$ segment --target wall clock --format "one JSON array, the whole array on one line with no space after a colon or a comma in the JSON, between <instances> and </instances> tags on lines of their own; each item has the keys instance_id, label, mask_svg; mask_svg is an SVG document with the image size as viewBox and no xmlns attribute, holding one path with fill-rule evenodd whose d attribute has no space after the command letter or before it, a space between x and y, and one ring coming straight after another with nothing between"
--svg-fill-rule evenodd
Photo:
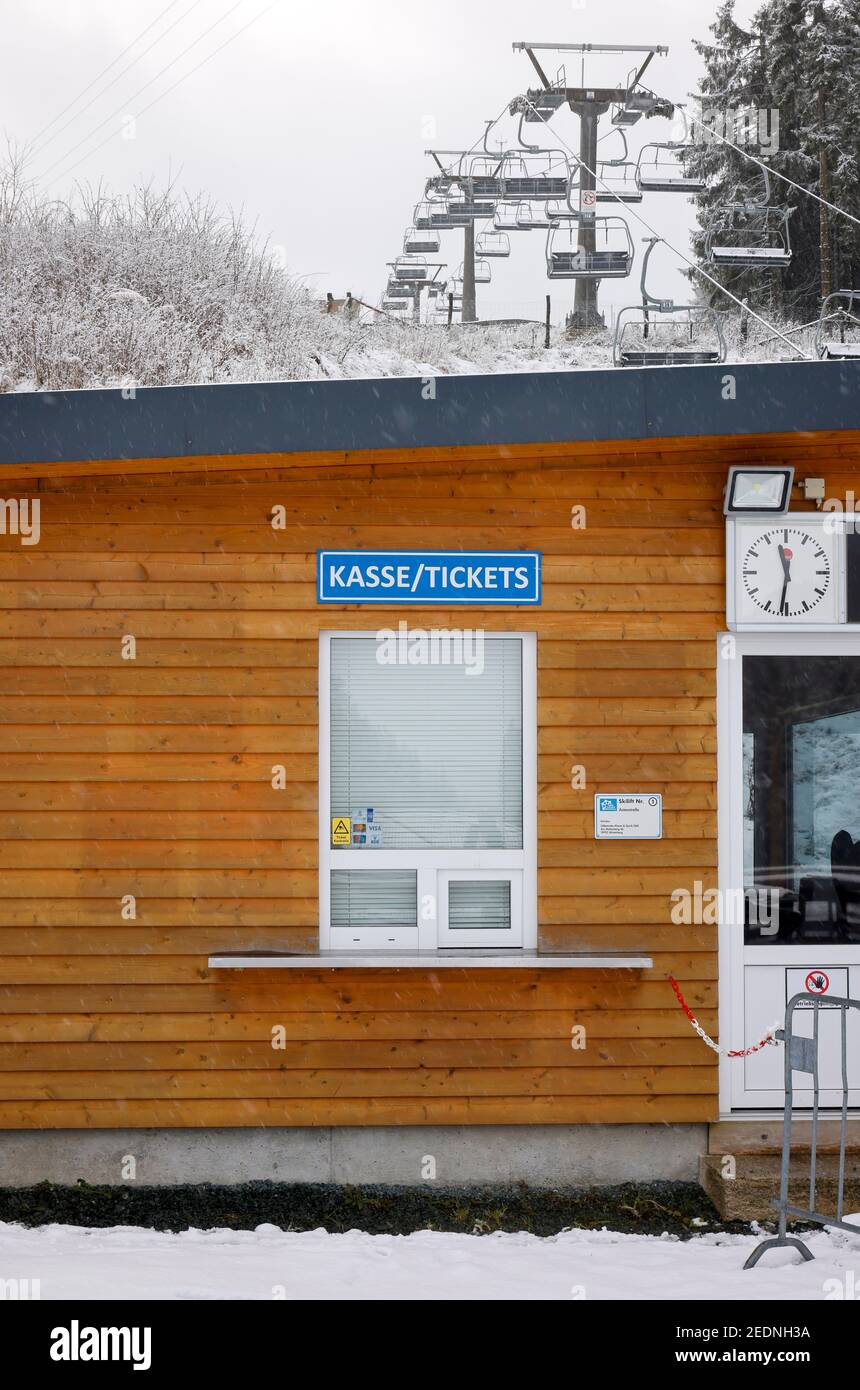
<instances>
[{"instance_id":1,"label":"wall clock","mask_svg":"<svg viewBox=\"0 0 860 1390\"><path fill-rule=\"evenodd\" d=\"M825 525L827 517L788 513L784 516L729 519L727 552L728 618L733 625L775 628L833 625L844 621L841 611L843 537L835 527Z\"/></svg>"}]
</instances>

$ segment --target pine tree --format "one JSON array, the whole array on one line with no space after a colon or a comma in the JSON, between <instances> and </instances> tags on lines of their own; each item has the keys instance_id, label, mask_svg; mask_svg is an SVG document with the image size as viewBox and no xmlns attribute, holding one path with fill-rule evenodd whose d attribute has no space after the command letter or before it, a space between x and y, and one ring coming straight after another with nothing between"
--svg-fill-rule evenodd
<instances>
[{"instance_id":1,"label":"pine tree","mask_svg":"<svg viewBox=\"0 0 860 1390\"><path fill-rule=\"evenodd\" d=\"M734 22L734 0L725 0L713 24L714 44L696 44L706 69L701 88L703 106L726 110L739 106L779 112L779 147L766 162L775 175L780 173L800 186L796 190L774 176L771 181L771 205L791 207L790 234L794 258L786 272L739 270L708 266L708 273L759 309L808 320L818 312L823 285L837 288L860 283L860 227L835 213L830 213L801 190L807 189L860 217L860 0L764 0L748 33ZM703 258L706 229L720 206L761 197L762 175L752 161L717 141L698 147L694 165L708 180L708 187L698 199L699 230L693 241L697 254ZM761 151L751 145L750 152L761 158Z\"/></svg>"},{"instance_id":2,"label":"pine tree","mask_svg":"<svg viewBox=\"0 0 860 1390\"><path fill-rule=\"evenodd\" d=\"M706 231L722 207L759 200L762 196L763 178L746 158L719 138L723 134L734 140L732 115L760 108L766 88L760 50L755 34L741 27L734 17L736 0L723 0L712 25L713 43L693 42L704 63L705 73L700 85L694 152L689 163L691 173L706 180L706 189L697 197L699 229L694 236L694 248L699 259L704 260ZM708 273L740 299L747 297L756 305L762 304L756 273L749 270L708 265ZM723 308L729 302L715 290L708 297Z\"/></svg>"}]
</instances>

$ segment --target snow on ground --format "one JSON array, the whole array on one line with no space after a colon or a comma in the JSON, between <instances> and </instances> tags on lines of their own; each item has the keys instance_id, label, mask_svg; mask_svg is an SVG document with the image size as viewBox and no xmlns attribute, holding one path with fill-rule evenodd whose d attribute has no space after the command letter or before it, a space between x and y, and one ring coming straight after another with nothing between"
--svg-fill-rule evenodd
<instances>
[{"instance_id":1,"label":"snow on ground","mask_svg":"<svg viewBox=\"0 0 860 1390\"><path fill-rule=\"evenodd\" d=\"M793 1250L769 1251L755 1270L743 1271L743 1262L756 1243L757 1237L708 1234L683 1242L675 1238L574 1230L549 1239L523 1234L464 1235L423 1231L406 1236L314 1232L290 1233L266 1224L253 1231L192 1230L175 1235L130 1227L92 1229L55 1225L29 1229L16 1224L0 1224L0 1279L39 1279L42 1299L202 1300L206 1299L483 1300L820 1300L855 1296L860 1284L860 1237L839 1231L817 1231L806 1238L816 1260L804 1264Z\"/></svg>"}]
</instances>

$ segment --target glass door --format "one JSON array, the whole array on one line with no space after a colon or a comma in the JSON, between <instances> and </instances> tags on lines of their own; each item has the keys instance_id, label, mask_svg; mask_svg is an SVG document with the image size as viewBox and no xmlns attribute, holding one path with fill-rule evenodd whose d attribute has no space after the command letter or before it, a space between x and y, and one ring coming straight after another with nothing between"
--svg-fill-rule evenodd
<instances>
[{"instance_id":1,"label":"glass door","mask_svg":"<svg viewBox=\"0 0 860 1390\"><path fill-rule=\"evenodd\" d=\"M782 1025L788 1000L797 993L860 997L860 644L855 637L809 636L740 638L721 690L729 706L729 720L721 719L721 763L727 755L731 768L721 781L722 1023L732 1039L743 1035L745 1047L757 1043L771 1026ZM783 1048L767 1047L744 1060L728 1062L733 1106L769 1108L783 1104ZM840 1012L820 1014L821 1104L841 1104ZM849 1015L849 1051L855 1059L852 1075L860 1083L860 1029L856 1015ZM797 1073L794 1088L800 1104L811 1101L811 1078ZM811 1035L813 1010L798 1020L797 1031Z\"/></svg>"}]
</instances>

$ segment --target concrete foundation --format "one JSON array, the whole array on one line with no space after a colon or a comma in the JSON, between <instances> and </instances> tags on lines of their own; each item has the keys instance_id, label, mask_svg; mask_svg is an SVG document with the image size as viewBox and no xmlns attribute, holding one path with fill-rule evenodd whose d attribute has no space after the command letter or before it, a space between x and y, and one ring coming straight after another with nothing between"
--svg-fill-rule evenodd
<instances>
[{"instance_id":1,"label":"concrete foundation","mask_svg":"<svg viewBox=\"0 0 860 1390\"><path fill-rule=\"evenodd\" d=\"M432 1180L444 1185L527 1183L533 1187L608 1186L627 1181L697 1180L699 1158L707 1149L707 1125L656 1125L578 1126L375 1127L276 1129L13 1131L0 1132L0 1187L30 1186L39 1182L109 1184L172 1185L190 1183L234 1184L263 1180L286 1183L379 1184L416 1186Z\"/></svg>"}]
</instances>

